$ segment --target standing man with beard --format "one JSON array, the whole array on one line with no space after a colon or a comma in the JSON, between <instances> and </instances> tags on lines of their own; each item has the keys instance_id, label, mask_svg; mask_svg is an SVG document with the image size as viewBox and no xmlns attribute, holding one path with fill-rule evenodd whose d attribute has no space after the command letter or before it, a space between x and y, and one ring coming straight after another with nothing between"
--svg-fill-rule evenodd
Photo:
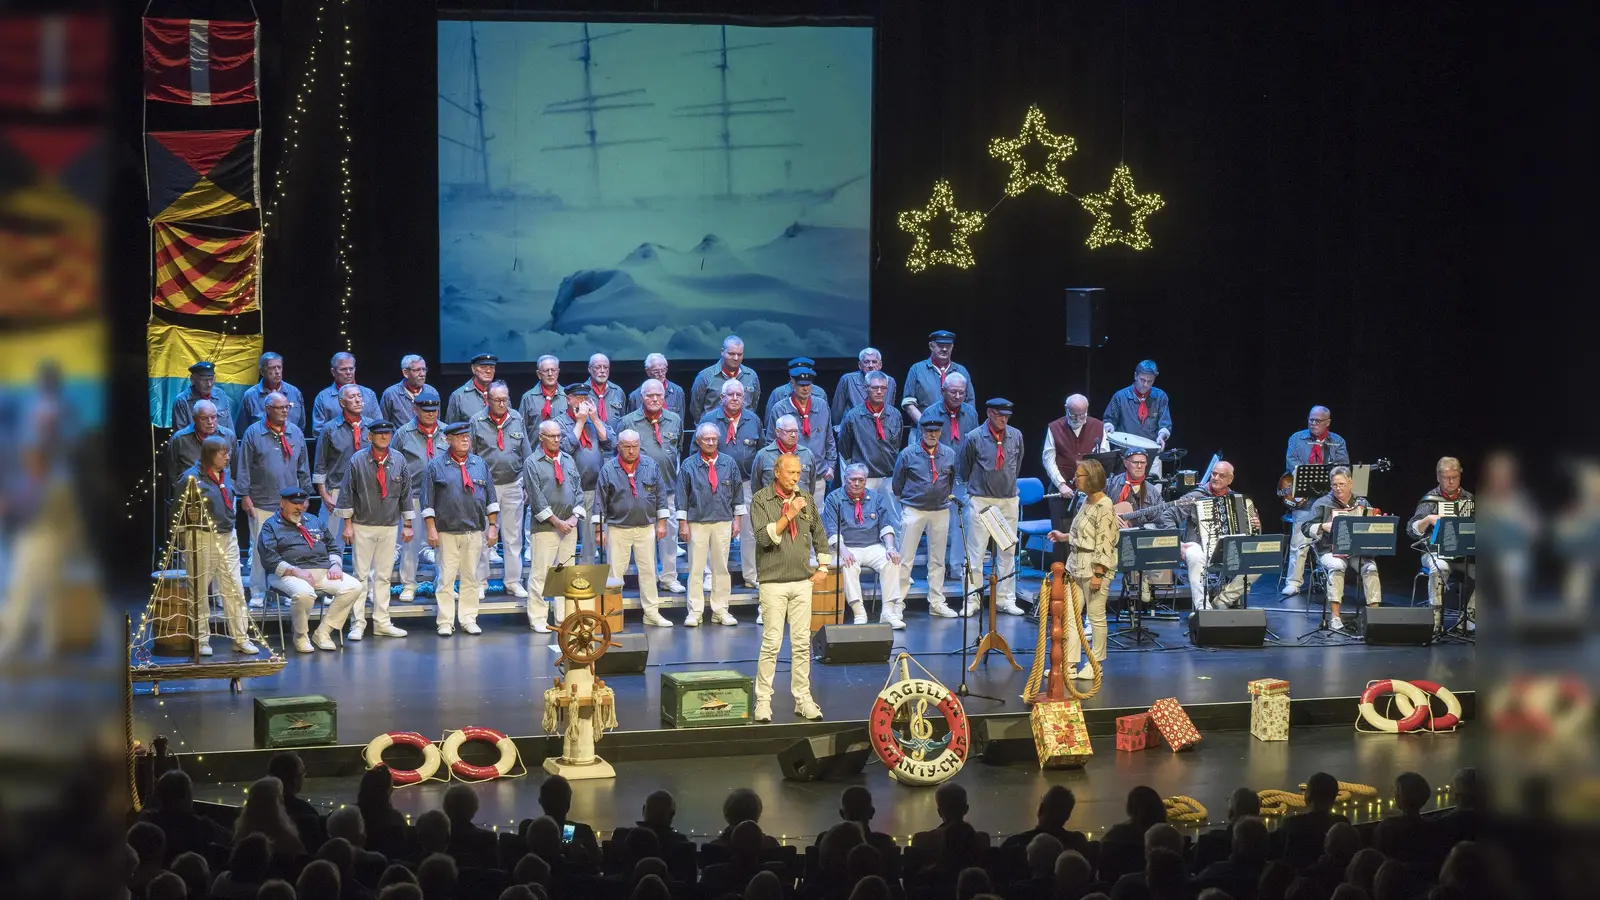
<instances>
[{"instance_id":1,"label":"standing man with beard","mask_svg":"<svg viewBox=\"0 0 1600 900\"><path fill-rule=\"evenodd\" d=\"M497 357L488 353L481 353L473 357L471 364L471 378L451 393L447 403L445 419L447 425L459 422L468 422L473 416L487 408L489 387L495 380Z\"/></svg>"},{"instance_id":2,"label":"standing man with beard","mask_svg":"<svg viewBox=\"0 0 1600 900\"><path fill-rule=\"evenodd\" d=\"M931 332L928 339L929 357L912 365L906 378L901 406L912 423L919 422L923 412L933 407L939 402L943 385L950 374L959 373L967 379L968 396L975 396L975 386L967 369L961 364L952 361L955 333L945 330Z\"/></svg>"},{"instance_id":3,"label":"standing man with beard","mask_svg":"<svg viewBox=\"0 0 1600 900\"><path fill-rule=\"evenodd\" d=\"M667 406L667 392L663 382L651 376L634 393L641 405L620 420L619 429L636 431L640 436L641 452L656 463L663 482L663 497L674 521L676 510L676 484L682 457L681 440L683 425L681 416ZM676 528L669 528L657 543L657 557L660 567L658 578L659 588L678 595L687 590L677 576L677 561L678 549ZM664 375L665 361L662 357L661 368ZM640 572L641 582L646 575Z\"/></svg>"}]
</instances>

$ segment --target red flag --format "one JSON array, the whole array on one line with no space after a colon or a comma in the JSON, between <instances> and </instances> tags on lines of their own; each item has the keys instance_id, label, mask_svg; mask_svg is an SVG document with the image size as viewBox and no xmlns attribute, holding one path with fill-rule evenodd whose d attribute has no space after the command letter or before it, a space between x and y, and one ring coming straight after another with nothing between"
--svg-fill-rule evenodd
<instances>
[{"instance_id":1,"label":"red flag","mask_svg":"<svg viewBox=\"0 0 1600 900\"><path fill-rule=\"evenodd\" d=\"M184 19L145 18L144 25L145 98L149 100L197 106L236 104L256 101L259 76L257 23Z\"/></svg>"},{"instance_id":2,"label":"red flag","mask_svg":"<svg viewBox=\"0 0 1600 900\"><path fill-rule=\"evenodd\" d=\"M108 50L108 17L88 15L35 15L13 14L0 17L0 109L47 113L73 109L97 109L104 106L106 98Z\"/></svg>"}]
</instances>

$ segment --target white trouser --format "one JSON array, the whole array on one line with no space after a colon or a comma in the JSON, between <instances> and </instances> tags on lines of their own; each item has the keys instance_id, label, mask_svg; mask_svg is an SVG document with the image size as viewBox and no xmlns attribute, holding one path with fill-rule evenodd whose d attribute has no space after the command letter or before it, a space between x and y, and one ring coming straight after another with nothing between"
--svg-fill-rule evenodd
<instances>
[{"instance_id":1,"label":"white trouser","mask_svg":"<svg viewBox=\"0 0 1600 900\"><path fill-rule=\"evenodd\" d=\"M1291 528L1289 556L1285 578L1285 586L1292 585L1298 588L1303 582L1306 561L1311 540L1303 532L1303 526L1313 518L1308 510L1299 510L1291 513Z\"/></svg>"},{"instance_id":2,"label":"white trouser","mask_svg":"<svg viewBox=\"0 0 1600 900\"><path fill-rule=\"evenodd\" d=\"M755 562L756 540L749 511L753 494L751 481L747 480L742 483L740 495L746 511L740 518L740 568L743 581L747 586L757 583L757 570Z\"/></svg>"},{"instance_id":3,"label":"white trouser","mask_svg":"<svg viewBox=\"0 0 1600 900\"><path fill-rule=\"evenodd\" d=\"M1352 557L1348 558L1338 557L1330 553L1322 553L1319 558L1319 563L1324 569L1327 575L1328 597L1330 603L1338 604L1342 601L1346 570L1351 566L1357 567L1363 582L1363 589L1367 605L1379 605L1382 599L1381 586L1376 562L1373 558Z\"/></svg>"},{"instance_id":4,"label":"white trouser","mask_svg":"<svg viewBox=\"0 0 1600 900\"><path fill-rule=\"evenodd\" d=\"M357 523L353 525L354 536L354 570L351 574L365 587L370 586L373 605L373 621L380 626L391 624L389 611L392 575L398 550L397 539L397 526L381 525L364 525ZM363 624L367 621L364 595L353 607L354 622ZM414 534L411 543L425 543L426 538Z\"/></svg>"},{"instance_id":5,"label":"white trouser","mask_svg":"<svg viewBox=\"0 0 1600 900\"><path fill-rule=\"evenodd\" d=\"M1194 610L1205 609L1207 600L1207 570L1208 561L1199 544L1184 542L1181 546L1181 552L1187 568ZM1233 579L1221 589L1216 599L1219 606L1224 605L1231 608L1238 606L1248 587L1254 584L1260 575L1241 576Z\"/></svg>"},{"instance_id":6,"label":"white trouser","mask_svg":"<svg viewBox=\"0 0 1600 900\"><path fill-rule=\"evenodd\" d=\"M1452 560L1432 553L1423 553L1421 562L1428 573L1428 591L1430 606L1437 608L1441 607L1444 587L1448 577ZM1465 602L1467 615L1475 614L1475 565L1469 561L1466 565L1466 577L1474 581L1473 591L1467 595Z\"/></svg>"},{"instance_id":7,"label":"white trouser","mask_svg":"<svg viewBox=\"0 0 1600 900\"><path fill-rule=\"evenodd\" d=\"M797 704L811 700L809 675L811 646L810 629L813 583L808 580L797 582L761 583L757 592L763 619L755 693L756 703L771 702L778 653L782 646L785 623L788 627L791 650L791 694Z\"/></svg>"},{"instance_id":8,"label":"white trouser","mask_svg":"<svg viewBox=\"0 0 1600 900\"><path fill-rule=\"evenodd\" d=\"M337 521L334 513L341 490L333 488L328 488L327 493L332 502L325 504L321 514L325 525ZM342 523L339 523L341 527L328 526L328 536L334 552L342 556L346 546L343 540L342 531Z\"/></svg>"},{"instance_id":9,"label":"white trouser","mask_svg":"<svg viewBox=\"0 0 1600 900\"><path fill-rule=\"evenodd\" d=\"M731 581L728 564L732 525L732 520L725 522L689 522L689 571L697 574L687 582L688 617L699 619L702 615L705 603L702 578L697 575L709 565L712 572L712 588L711 607L713 615L726 614L731 591Z\"/></svg>"},{"instance_id":10,"label":"white trouser","mask_svg":"<svg viewBox=\"0 0 1600 900\"><path fill-rule=\"evenodd\" d=\"M854 556L854 562L841 564L845 596L852 611L860 612L864 611L860 580L862 567L869 568L877 572L884 601L880 613L880 621L886 616L897 615L904 595L901 589L901 567L890 562L886 546L880 543L861 547L846 547L847 551Z\"/></svg>"},{"instance_id":11,"label":"white trouser","mask_svg":"<svg viewBox=\"0 0 1600 900\"><path fill-rule=\"evenodd\" d=\"M69 548L73 546L59 520L41 512L29 523L15 532L5 555L0 560L0 571L8 572L0 615L0 661L20 652L33 618L39 619L40 642L46 655L53 658L59 650L60 618L57 606L49 595L59 583Z\"/></svg>"},{"instance_id":12,"label":"white trouser","mask_svg":"<svg viewBox=\"0 0 1600 900\"><path fill-rule=\"evenodd\" d=\"M1082 617L1086 608L1092 631L1090 638L1090 650L1096 660L1105 661L1108 632L1106 625L1107 602L1111 579L1109 574L1102 579L1099 590L1091 590L1091 579L1073 576L1072 580L1078 589L1079 604L1072 604L1072 592L1068 591L1068 605L1074 607L1065 611L1066 617L1064 628L1066 644L1063 659L1064 675L1068 675L1077 668L1083 651L1074 621Z\"/></svg>"},{"instance_id":13,"label":"white trouser","mask_svg":"<svg viewBox=\"0 0 1600 900\"><path fill-rule=\"evenodd\" d=\"M551 606L544 593L547 574L550 568L558 564L572 564L575 560L579 531L576 527L562 535L553 530L535 531L532 536L532 557L529 569L527 587L528 592L527 613L530 624L548 624ZM564 619L566 614L564 597L557 597L555 606L556 624ZM585 516L580 518L580 522L588 520Z\"/></svg>"},{"instance_id":14,"label":"white trouser","mask_svg":"<svg viewBox=\"0 0 1600 900\"><path fill-rule=\"evenodd\" d=\"M436 624L454 626L457 620L459 595L459 621L463 626L476 622L479 606L479 582L476 577L477 561L484 543L484 531L460 533L440 532L440 543L436 555L438 563L435 580ZM458 596L456 584L458 577L460 583Z\"/></svg>"},{"instance_id":15,"label":"white trouser","mask_svg":"<svg viewBox=\"0 0 1600 900\"><path fill-rule=\"evenodd\" d=\"M253 505L250 512L251 572L250 588L254 597L259 600L264 597L267 587L267 574L263 565L259 549L259 535L263 524L278 510L273 508L263 508L257 505Z\"/></svg>"},{"instance_id":16,"label":"white trouser","mask_svg":"<svg viewBox=\"0 0 1600 900\"><path fill-rule=\"evenodd\" d=\"M506 585L521 583L522 573L524 490L523 483L520 478L514 482L495 486L495 498L499 505L497 520L502 548L503 580ZM477 575L480 583L487 584L489 579L489 547L485 546L480 554L477 566Z\"/></svg>"},{"instance_id":17,"label":"white trouser","mask_svg":"<svg viewBox=\"0 0 1600 900\"><path fill-rule=\"evenodd\" d=\"M306 569L312 577L308 580L292 576L269 575L269 585L292 598L291 615L293 631L298 638L309 634L309 614L319 592L333 594L333 599L317 630L337 631L342 628L354 605L366 591L361 582L347 573L342 573L338 579L329 578L327 568Z\"/></svg>"},{"instance_id":18,"label":"white trouser","mask_svg":"<svg viewBox=\"0 0 1600 900\"><path fill-rule=\"evenodd\" d=\"M660 567L659 574L653 577L660 582L670 581L678 576L677 556L678 548L678 540L675 497L670 495L665 499L669 513L667 534L656 542L656 557ZM640 571L641 586L646 577L645 572Z\"/></svg>"},{"instance_id":19,"label":"white trouser","mask_svg":"<svg viewBox=\"0 0 1600 900\"><path fill-rule=\"evenodd\" d=\"M903 534L901 576L899 594L902 601L907 594L912 580L913 564L919 542L926 530L927 544L928 604L944 603L945 560L950 524L949 513L944 509L930 512L903 506Z\"/></svg>"},{"instance_id":20,"label":"white trouser","mask_svg":"<svg viewBox=\"0 0 1600 900\"><path fill-rule=\"evenodd\" d=\"M962 509L956 504L956 499L966 502L969 496L964 482L957 481L953 488L953 497L949 503L946 530L948 537L946 555L948 573L953 576L963 571L966 550L966 546L962 530L963 526Z\"/></svg>"},{"instance_id":21,"label":"white trouser","mask_svg":"<svg viewBox=\"0 0 1600 900\"><path fill-rule=\"evenodd\" d=\"M582 549L582 558L577 560L577 564L594 564L605 561L602 551L595 536L594 524L589 515L580 516L577 527L578 539ZM586 511L596 510L596 491L592 489L583 492L583 506Z\"/></svg>"},{"instance_id":22,"label":"white trouser","mask_svg":"<svg viewBox=\"0 0 1600 900\"><path fill-rule=\"evenodd\" d=\"M1018 498L991 498L972 495L969 499L965 523L968 566L968 591L976 590L983 582L983 562L988 543L988 532L979 520L985 510L993 507L998 509L1008 526L1010 534L1015 535L1018 523L1020 504ZM1015 579L1011 577L1014 572L1017 545L1014 540L1009 548L998 552L995 564L996 575L999 580L995 601L1002 606L1015 603L1016 590Z\"/></svg>"},{"instance_id":23,"label":"white trouser","mask_svg":"<svg viewBox=\"0 0 1600 900\"><path fill-rule=\"evenodd\" d=\"M625 575L630 561L630 557L634 559L637 570L642 609L647 617L659 615L659 596L655 570L656 541L654 525L628 527L611 525L606 527L606 540L610 561L610 578L620 581Z\"/></svg>"},{"instance_id":24,"label":"white trouser","mask_svg":"<svg viewBox=\"0 0 1600 900\"><path fill-rule=\"evenodd\" d=\"M820 510L825 507L825 499L828 492L827 483L825 479L818 478L814 481L812 492L812 496L815 503L815 509Z\"/></svg>"},{"instance_id":25,"label":"white trouser","mask_svg":"<svg viewBox=\"0 0 1600 900\"><path fill-rule=\"evenodd\" d=\"M223 602L224 616L228 632L236 642L248 637L245 601L240 576L240 550L235 528L225 533L198 533L198 539L199 602L195 606L198 632L201 643L208 642L210 633L209 624L210 608L209 597L213 582Z\"/></svg>"},{"instance_id":26,"label":"white trouser","mask_svg":"<svg viewBox=\"0 0 1600 900\"><path fill-rule=\"evenodd\" d=\"M402 586L415 589L417 582L418 563L421 550L427 546L425 525L418 519L414 524L414 539L409 542L400 542L401 526L396 526L394 533L399 564L399 575ZM414 509L421 510L420 495L412 497Z\"/></svg>"},{"instance_id":27,"label":"white trouser","mask_svg":"<svg viewBox=\"0 0 1600 900\"><path fill-rule=\"evenodd\" d=\"M884 483L890 480L888 477L868 477L866 480L866 488L876 493L882 493Z\"/></svg>"}]
</instances>

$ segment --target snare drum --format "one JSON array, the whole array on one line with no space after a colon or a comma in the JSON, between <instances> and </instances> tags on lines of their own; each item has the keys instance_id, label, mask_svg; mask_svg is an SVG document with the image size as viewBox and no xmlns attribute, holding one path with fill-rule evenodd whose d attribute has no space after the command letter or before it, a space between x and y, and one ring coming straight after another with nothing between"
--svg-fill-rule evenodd
<instances>
[{"instance_id":1,"label":"snare drum","mask_svg":"<svg viewBox=\"0 0 1600 900\"><path fill-rule=\"evenodd\" d=\"M1153 452L1158 450L1159 446L1156 442L1134 434L1122 432L1107 432L1106 439L1110 445L1124 451L1138 449Z\"/></svg>"}]
</instances>

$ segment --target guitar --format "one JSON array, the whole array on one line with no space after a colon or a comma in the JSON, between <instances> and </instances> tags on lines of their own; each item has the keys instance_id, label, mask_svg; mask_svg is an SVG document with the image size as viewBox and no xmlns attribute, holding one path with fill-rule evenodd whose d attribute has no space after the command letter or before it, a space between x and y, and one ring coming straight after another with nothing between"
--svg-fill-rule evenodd
<instances>
[{"instance_id":1,"label":"guitar","mask_svg":"<svg viewBox=\"0 0 1600 900\"><path fill-rule=\"evenodd\" d=\"M1281 498L1288 509L1297 510L1305 507L1313 498L1291 496L1294 486L1294 478L1292 470L1283 474L1279 479L1276 493ZM1368 465L1372 472L1385 473L1391 471L1392 463L1388 458L1381 458L1370 464L1355 464L1359 465Z\"/></svg>"}]
</instances>

